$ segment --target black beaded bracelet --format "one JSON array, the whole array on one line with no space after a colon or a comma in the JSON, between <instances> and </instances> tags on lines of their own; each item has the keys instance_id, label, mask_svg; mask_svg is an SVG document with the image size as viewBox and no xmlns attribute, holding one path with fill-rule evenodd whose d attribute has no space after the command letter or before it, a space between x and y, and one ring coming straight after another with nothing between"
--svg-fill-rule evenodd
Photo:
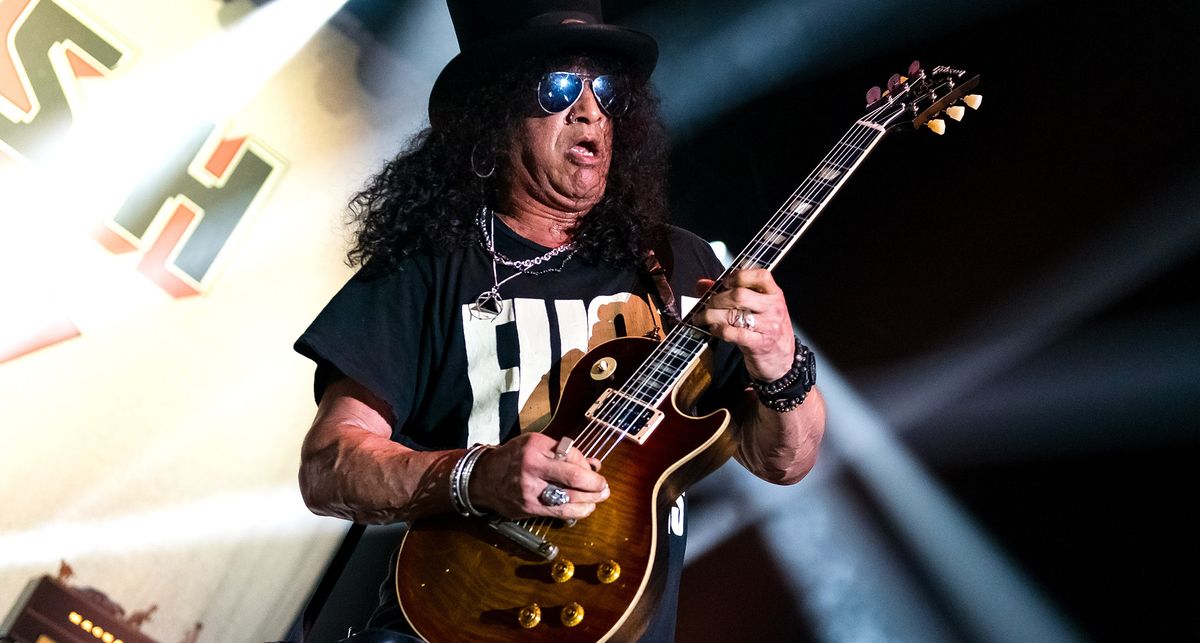
<instances>
[{"instance_id":1,"label":"black beaded bracelet","mask_svg":"<svg viewBox=\"0 0 1200 643\"><path fill-rule=\"evenodd\" d=\"M795 342L795 354L792 368L781 377L771 382L765 382L752 378L750 384L755 391L761 403L772 410L781 413L791 411L802 403L815 383L815 354L796 337Z\"/></svg>"}]
</instances>

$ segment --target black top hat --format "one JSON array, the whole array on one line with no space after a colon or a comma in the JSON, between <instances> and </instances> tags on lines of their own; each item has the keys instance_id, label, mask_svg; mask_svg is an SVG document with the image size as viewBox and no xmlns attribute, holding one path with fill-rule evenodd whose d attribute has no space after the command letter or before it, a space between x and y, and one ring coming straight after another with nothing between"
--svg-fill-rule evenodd
<instances>
[{"instance_id":1,"label":"black top hat","mask_svg":"<svg viewBox=\"0 0 1200 643\"><path fill-rule=\"evenodd\" d=\"M650 76L657 61L658 49L656 42L647 34L603 22L600 0L447 0L461 52L448 63L435 82L430 98L429 112L431 124L436 128L456 102L454 98L473 74L516 61L531 55L573 52L593 52L614 55L628 61L642 81Z\"/></svg>"}]
</instances>

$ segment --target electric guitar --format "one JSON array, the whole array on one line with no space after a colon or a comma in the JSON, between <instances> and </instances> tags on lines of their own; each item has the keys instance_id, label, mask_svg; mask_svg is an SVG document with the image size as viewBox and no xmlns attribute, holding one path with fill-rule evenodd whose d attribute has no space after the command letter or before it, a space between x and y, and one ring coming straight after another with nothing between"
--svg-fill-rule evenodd
<instances>
[{"instance_id":1,"label":"electric guitar","mask_svg":"<svg viewBox=\"0 0 1200 643\"><path fill-rule=\"evenodd\" d=\"M604 343L586 354L570 372L553 418L543 432L557 440L567 436L587 456L601 459L611 495L592 515L574 524L552 519L492 520L447 514L416 520L402 541L397 564L397 598L405 616L420 636L431 642L474 641L571 642L636 639L643 632L662 593L666 565L664 519L675 497L730 458L736 445L727 409L697 418L686 414L711 380L704 358L711 336L692 321L735 269L774 268L873 148L892 130L927 127L940 135L945 128L941 113L961 120L966 106L978 108L981 97L970 93L980 78L945 66L927 73L914 61L906 77L893 75L885 91L875 86L867 94L868 108L695 306L661 342L644 338L621 338Z\"/></svg>"}]
</instances>

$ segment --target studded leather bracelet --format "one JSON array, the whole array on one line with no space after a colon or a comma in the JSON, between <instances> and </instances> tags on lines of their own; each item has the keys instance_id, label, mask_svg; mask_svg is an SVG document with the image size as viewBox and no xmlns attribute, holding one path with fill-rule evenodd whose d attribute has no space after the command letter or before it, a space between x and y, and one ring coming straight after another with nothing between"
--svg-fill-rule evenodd
<instances>
[{"instance_id":1,"label":"studded leather bracelet","mask_svg":"<svg viewBox=\"0 0 1200 643\"><path fill-rule=\"evenodd\" d=\"M750 384L762 404L768 408L779 413L785 413L799 406L815 384L816 355L796 337L794 361L789 371L776 380L765 382L752 378Z\"/></svg>"}]
</instances>

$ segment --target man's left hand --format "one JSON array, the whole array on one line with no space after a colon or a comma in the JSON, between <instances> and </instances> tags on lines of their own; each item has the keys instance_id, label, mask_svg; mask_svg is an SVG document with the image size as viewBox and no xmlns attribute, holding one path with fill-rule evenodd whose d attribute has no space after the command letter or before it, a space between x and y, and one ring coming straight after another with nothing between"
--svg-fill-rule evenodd
<instances>
[{"instance_id":1,"label":"man's left hand","mask_svg":"<svg viewBox=\"0 0 1200 643\"><path fill-rule=\"evenodd\" d=\"M792 367L795 345L790 317L783 293L770 272L764 269L748 269L734 272L725 284L725 289L712 296L705 310L697 315L696 320L707 325L708 331L718 338L738 346L742 352L747 370L753 378L763 381L773 381L785 375ZM714 284L712 280L701 279L697 285L697 292L701 294Z\"/></svg>"}]
</instances>

